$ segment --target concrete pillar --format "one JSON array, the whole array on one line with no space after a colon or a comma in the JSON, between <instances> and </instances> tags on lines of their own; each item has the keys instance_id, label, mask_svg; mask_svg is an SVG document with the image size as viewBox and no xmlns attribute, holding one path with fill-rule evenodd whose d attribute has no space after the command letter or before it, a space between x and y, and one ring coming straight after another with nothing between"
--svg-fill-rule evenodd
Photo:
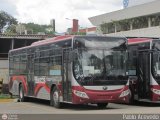
<instances>
[{"instance_id":1,"label":"concrete pillar","mask_svg":"<svg viewBox=\"0 0 160 120\"><path fill-rule=\"evenodd\" d=\"M53 33L55 33L55 19L52 19L50 22L51 25L53 29Z\"/></svg>"},{"instance_id":2,"label":"concrete pillar","mask_svg":"<svg viewBox=\"0 0 160 120\"><path fill-rule=\"evenodd\" d=\"M115 34L117 31L117 26L115 22L114 27L115 25Z\"/></svg>"},{"instance_id":3,"label":"concrete pillar","mask_svg":"<svg viewBox=\"0 0 160 120\"><path fill-rule=\"evenodd\" d=\"M151 19L152 18L148 17L148 27L151 27Z\"/></svg>"},{"instance_id":4,"label":"concrete pillar","mask_svg":"<svg viewBox=\"0 0 160 120\"><path fill-rule=\"evenodd\" d=\"M12 38L11 43L11 49L14 49L14 38Z\"/></svg>"},{"instance_id":5,"label":"concrete pillar","mask_svg":"<svg viewBox=\"0 0 160 120\"><path fill-rule=\"evenodd\" d=\"M133 30L133 26L131 21L130 24L130 30Z\"/></svg>"}]
</instances>

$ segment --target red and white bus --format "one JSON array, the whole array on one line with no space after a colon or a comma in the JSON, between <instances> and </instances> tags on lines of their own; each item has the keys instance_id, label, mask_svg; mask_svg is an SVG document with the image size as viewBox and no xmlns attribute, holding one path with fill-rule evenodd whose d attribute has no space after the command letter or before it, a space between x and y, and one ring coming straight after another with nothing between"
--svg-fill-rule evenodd
<instances>
[{"instance_id":1,"label":"red and white bus","mask_svg":"<svg viewBox=\"0 0 160 120\"><path fill-rule=\"evenodd\" d=\"M152 102L160 102L160 41L159 39L143 38L130 38L132 39L128 39L128 50L129 54L128 59L129 64L128 67L128 73L130 77L130 81L131 99L132 103L135 100L139 101Z\"/></svg>"},{"instance_id":2,"label":"red and white bus","mask_svg":"<svg viewBox=\"0 0 160 120\"><path fill-rule=\"evenodd\" d=\"M50 39L36 42L31 45L30 46L12 50L9 53L9 58L10 88L10 92L14 95L18 95L20 101L24 101L26 97L31 97L49 100L52 105L58 108L62 106L62 103L85 104L91 103L96 104L101 108L105 108L109 102L125 103L129 102L130 94L129 85L129 81L127 73L127 55L128 57L127 48L127 39L122 37L115 37L93 36L60 36Z\"/></svg>"}]
</instances>

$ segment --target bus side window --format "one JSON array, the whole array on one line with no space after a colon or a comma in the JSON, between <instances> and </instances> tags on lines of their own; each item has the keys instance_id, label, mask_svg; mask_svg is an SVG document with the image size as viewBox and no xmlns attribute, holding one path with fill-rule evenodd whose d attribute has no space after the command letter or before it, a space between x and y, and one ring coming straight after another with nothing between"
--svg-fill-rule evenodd
<instances>
[{"instance_id":1,"label":"bus side window","mask_svg":"<svg viewBox=\"0 0 160 120\"><path fill-rule=\"evenodd\" d=\"M11 54L9 57L9 73L11 76L14 72L14 63L13 56Z\"/></svg>"},{"instance_id":2,"label":"bus side window","mask_svg":"<svg viewBox=\"0 0 160 120\"><path fill-rule=\"evenodd\" d=\"M49 61L48 63L48 58L40 58L39 61L39 74L43 76L44 74L45 76L48 75L48 67Z\"/></svg>"},{"instance_id":3,"label":"bus side window","mask_svg":"<svg viewBox=\"0 0 160 120\"><path fill-rule=\"evenodd\" d=\"M14 65L13 63L14 74L19 74L19 68L20 56L19 55L15 55L14 58Z\"/></svg>"},{"instance_id":4,"label":"bus side window","mask_svg":"<svg viewBox=\"0 0 160 120\"><path fill-rule=\"evenodd\" d=\"M128 74L132 76L135 76L137 73L136 69L137 63L137 59L136 55L137 57L136 51L130 50L129 52L129 56L128 60L129 58L128 67Z\"/></svg>"},{"instance_id":5,"label":"bus side window","mask_svg":"<svg viewBox=\"0 0 160 120\"><path fill-rule=\"evenodd\" d=\"M61 69L62 65L62 57L60 56L54 56L56 57L51 57L50 59L50 63L49 67L50 65L49 70L49 75L61 76L62 72L61 71L62 67Z\"/></svg>"},{"instance_id":6,"label":"bus side window","mask_svg":"<svg viewBox=\"0 0 160 120\"><path fill-rule=\"evenodd\" d=\"M69 40L62 41L55 43L56 46L62 48L66 48L71 47L72 41L71 39Z\"/></svg>"},{"instance_id":7,"label":"bus side window","mask_svg":"<svg viewBox=\"0 0 160 120\"><path fill-rule=\"evenodd\" d=\"M23 74L27 74L27 55L26 54L22 54L20 57L20 65L19 63L20 73Z\"/></svg>"}]
</instances>

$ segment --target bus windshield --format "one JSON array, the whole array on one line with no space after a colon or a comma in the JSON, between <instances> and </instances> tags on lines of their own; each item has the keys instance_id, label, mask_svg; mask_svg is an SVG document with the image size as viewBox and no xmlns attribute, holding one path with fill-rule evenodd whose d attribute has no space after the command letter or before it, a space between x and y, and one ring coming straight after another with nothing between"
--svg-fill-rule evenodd
<instances>
[{"instance_id":1,"label":"bus windshield","mask_svg":"<svg viewBox=\"0 0 160 120\"><path fill-rule=\"evenodd\" d=\"M82 85L115 85L126 84L127 78L126 70L127 60L127 53L123 46L122 48L120 45L124 44L124 40L122 44L122 41L121 41L114 44L114 40L112 45L106 44L108 42L99 42L96 47L96 45L94 45L94 42L89 41L91 44L86 43L84 44L88 46L83 47L76 49L76 53L73 66L73 72L76 80ZM102 47L101 49L100 49L99 45L100 46ZM118 43L120 43L119 47L118 44ZM103 47L104 46L106 47L103 48ZM107 48L107 49L103 49L105 48ZM95 43L96 44L97 40Z\"/></svg>"},{"instance_id":2,"label":"bus windshield","mask_svg":"<svg viewBox=\"0 0 160 120\"><path fill-rule=\"evenodd\" d=\"M154 51L152 55L152 72L153 76L160 85L160 41L159 40L155 40L154 42L153 40L153 44L152 48Z\"/></svg>"},{"instance_id":3,"label":"bus windshield","mask_svg":"<svg viewBox=\"0 0 160 120\"><path fill-rule=\"evenodd\" d=\"M125 38L111 37L104 37L100 36L102 37L94 36L93 37L91 36L89 37L79 37L75 38L74 48L76 49L77 48L89 48L100 49L104 49L111 50L109 49L116 50L124 50L128 49L126 47L126 40Z\"/></svg>"},{"instance_id":4,"label":"bus windshield","mask_svg":"<svg viewBox=\"0 0 160 120\"><path fill-rule=\"evenodd\" d=\"M154 77L159 84L160 82L160 52L155 52L154 54L153 52L153 56L152 67L152 72Z\"/></svg>"}]
</instances>

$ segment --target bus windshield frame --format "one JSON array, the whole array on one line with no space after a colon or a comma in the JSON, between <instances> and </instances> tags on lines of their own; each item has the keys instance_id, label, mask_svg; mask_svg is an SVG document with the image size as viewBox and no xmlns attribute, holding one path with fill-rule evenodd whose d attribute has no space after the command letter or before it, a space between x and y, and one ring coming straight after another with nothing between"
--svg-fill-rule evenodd
<instances>
[{"instance_id":1,"label":"bus windshield frame","mask_svg":"<svg viewBox=\"0 0 160 120\"><path fill-rule=\"evenodd\" d=\"M152 71L151 69L152 73L152 74L154 78L158 83L159 85L160 83L160 41L158 40L154 40L152 44L152 66L151 64L152 68L151 66Z\"/></svg>"},{"instance_id":2,"label":"bus windshield frame","mask_svg":"<svg viewBox=\"0 0 160 120\"><path fill-rule=\"evenodd\" d=\"M83 37L74 40L74 53L73 70L73 74L77 82L82 85L87 86L100 85L98 86L105 85L124 85L126 84L128 79L127 66L127 55L128 57L126 42L125 38L118 38L112 39L115 37L93 37L83 38Z\"/></svg>"}]
</instances>

